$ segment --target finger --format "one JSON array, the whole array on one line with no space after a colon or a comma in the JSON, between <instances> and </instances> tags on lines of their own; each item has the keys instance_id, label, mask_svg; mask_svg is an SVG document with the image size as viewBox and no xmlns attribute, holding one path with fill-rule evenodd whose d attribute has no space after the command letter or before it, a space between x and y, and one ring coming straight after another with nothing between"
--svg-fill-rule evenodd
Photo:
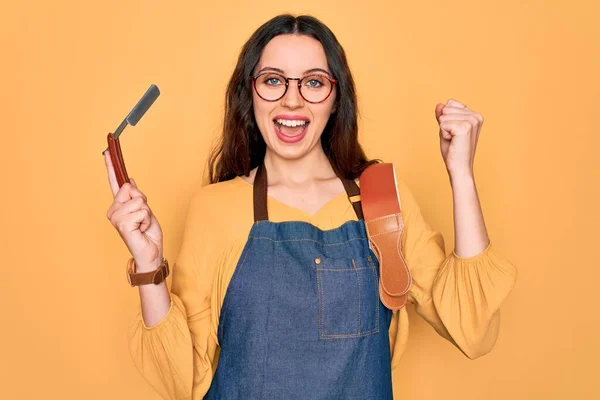
<instances>
[{"instance_id":1,"label":"finger","mask_svg":"<svg viewBox=\"0 0 600 400\"><path fill-rule=\"evenodd\" d=\"M143 232L150 226L151 221L151 217L149 211L146 209L141 209L131 214L133 220L132 221L136 224L132 227L139 226L140 231Z\"/></svg>"},{"instance_id":2,"label":"finger","mask_svg":"<svg viewBox=\"0 0 600 400\"><path fill-rule=\"evenodd\" d=\"M135 212L141 209L146 209L149 211L151 210L143 198L139 197L136 197L123 204L122 208L123 214L127 214L130 213Z\"/></svg>"},{"instance_id":3,"label":"finger","mask_svg":"<svg viewBox=\"0 0 600 400\"><path fill-rule=\"evenodd\" d=\"M462 114L471 115L478 121L479 125L483 125L484 119L482 115L466 108L463 108L446 106L443 109L443 115L454 114Z\"/></svg>"},{"instance_id":4,"label":"finger","mask_svg":"<svg viewBox=\"0 0 600 400\"><path fill-rule=\"evenodd\" d=\"M107 216L113 225L117 226L118 222L131 217L130 215L140 210L145 209L149 215L152 215L152 211L147 203L140 197L137 197L130 200L125 203L114 202L107 213Z\"/></svg>"},{"instance_id":5,"label":"finger","mask_svg":"<svg viewBox=\"0 0 600 400\"><path fill-rule=\"evenodd\" d=\"M149 206L143 199L139 198L135 198L128 201L129 202L121 203L114 201L107 211L107 218L114 224L124 216L131 213L143 208L148 210L151 215L154 214Z\"/></svg>"},{"instance_id":6,"label":"finger","mask_svg":"<svg viewBox=\"0 0 600 400\"><path fill-rule=\"evenodd\" d=\"M129 214L127 218L119 218L112 221L116 228L122 233L130 233L136 231L148 216L148 211L145 209L141 209Z\"/></svg>"},{"instance_id":7,"label":"finger","mask_svg":"<svg viewBox=\"0 0 600 400\"><path fill-rule=\"evenodd\" d=\"M471 113L471 111L461 107L459 107L445 106L442 111L443 114L450 114L455 113L466 114Z\"/></svg>"},{"instance_id":8,"label":"finger","mask_svg":"<svg viewBox=\"0 0 600 400\"><path fill-rule=\"evenodd\" d=\"M109 149L104 154L104 159L107 170L108 176L109 185L114 199L119 189L115 171L111 159Z\"/></svg>"},{"instance_id":9,"label":"finger","mask_svg":"<svg viewBox=\"0 0 600 400\"><path fill-rule=\"evenodd\" d=\"M473 126L471 122L467 120L462 119L460 120L454 120L444 121L440 123L440 130L446 131L452 136L459 136L466 135L473 130Z\"/></svg>"},{"instance_id":10,"label":"finger","mask_svg":"<svg viewBox=\"0 0 600 400\"><path fill-rule=\"evenodd\" d=\"M435 110L436 120L440 121L439 120L439 118L442 114L442 112L445 106L444 104L438 103L436 106Z\"/></svg>"},{"instance_id":11,"label":"finger","mask_svg":"<svg viewBox=\"0 0 600 400\"><path fill-rule=\"evenodd\" d=\"M147 203L147 196L137 188L137 186L133 180L133 179L130 178L131 184L132 184L132 188L130 189L130 193L132 198L140 197L143 198Z\"/></svg>"},{"instance_id":12,"label":"finger","mask_svg":"<svg viewBox=\"0 0 600 400\"><path fill-rule=\"evenodd\" d=\"M473 127L479 127L480 123L476 116L471 113L463 114L459 113L455 113L453 114L445 114L440 117L440 124L449 121L469 121Z\"/></svg>"},{"instance_id":13,"label":"finger","mask_svg":"<svg viewBox=\"0 0 600 400\"><path fill-rule=\"evenodd\" d=\"M441 128L440 127L439 134L440 138L442 138L446 140L451 140L452 136L449 132Z\"/></svg>"},{"instance_id":14,"label":"finger","mask_svg":"<svg viewBox=\"0 0 600 400\"><path fill-rule=\"evenodd\" d=\"M466 105L463 104L452 98L448 100L446 104L447 106L463 108L466 108Z\"/></svg>"},{"instance_id":15,"label":"finger","mask_svg":"<svg viewBox=\"0 0 600 400\"><path fill-rule=\"evenodd\" d=\"M143 233L149 228L152 222L152 217L151 212L148 211L147 217L143 219L140 226L140 231Z\"/></svg>"},{"instance_id":16,"label":"finger","mask_svg":"<svg viewBox=\"0 0 600 400\"><path fill-rule=\"evenodd\" d=\"M146 231L150 226L154 217L153 213L148 204L144 202L140 209L141 210L146 210L147 214L146 213L147 217L146 219L145 217L140 226L140 230L142 233Z\"/></svg>"},{"instance_id":17,"label":"finger","mask_svg":"<svg viewBox=\"0 0 600 400\"><path fill-rule=\"evenodd\" d=\"M131 192L134 186L130 183L126 182L118 190L115 196L115 201L121 203L125 203L130 200L131 200L132 197Z\"/></svg>"},{"instance_id":18,"label":"finger","mask_svg":"<svg viewBox=\"0 0 600 400\"><path fill-rule=\"evenodd\" d=\"M112 204L109 208L107 212L107 218L112 221L114 213L118 211L122 211L123 205L130 201L130 200L134 198L130 192L134 189L130 183L125 183L117 192L115 196ZM138 198L142 198L142 201L146 201L144 194L140 195L134 196Z\"/></svg>"}]
</instances>

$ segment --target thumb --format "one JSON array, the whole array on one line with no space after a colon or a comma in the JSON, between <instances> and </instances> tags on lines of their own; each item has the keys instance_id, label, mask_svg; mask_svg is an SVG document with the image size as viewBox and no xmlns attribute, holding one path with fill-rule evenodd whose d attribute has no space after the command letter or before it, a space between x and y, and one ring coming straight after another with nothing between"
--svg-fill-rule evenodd
<instances>
[{"instance_id":1,"label":"thumb","mask_svg":"<svg viewBox=\"0 0 600 400\"><path fill-rule=\"evenodd\" d=\"M439 103L436 105L435 112L436 118L438 121L439 123L439 118L441 117L443 109L444 109L445 105L441 103Z\"/></svg>"},{"instance_id":2,"label":"thumb","mask_svg":"<svg viewBox=\"0 0 600 400\"><path fill-rule=\"evenodd\" d=\"M137 185L134 179L132 178L130 178L130 181L132 185L136 188L137 188Z\"/></svg>"}]
</instances>

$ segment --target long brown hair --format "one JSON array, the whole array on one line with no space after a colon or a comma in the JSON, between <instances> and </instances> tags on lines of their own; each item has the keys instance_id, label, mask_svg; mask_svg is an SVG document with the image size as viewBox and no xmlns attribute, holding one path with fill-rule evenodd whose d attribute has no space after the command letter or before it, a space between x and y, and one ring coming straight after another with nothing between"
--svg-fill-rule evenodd
<instances>
[{"instance_id":1,"label":"long brown hair","mask_svg":"<svg viewBox=\"0 0 600 400\"><path fill-rule=\"evenodd\" d=\"M264 48L271 39L282 34L299 34L309 36L319 41L324 48L329 68L338 83L335 111L328 120L321 137L322 146L337 176L353 179L357 178L367 166L379 160L368 160L358 140L357 102L354 82L349 68L344 50L331 30L319 20L311 16L302 15L297 17L287 14L272 18L256 30L243 47L226 91L223 133L209 156L209 182L214 183L232 179L242 174L248 176L250 171L263 161L266 151L266 145L257 126L252 107L252 89L250 77L259 60Z\"/></svg>"}]
</instances>

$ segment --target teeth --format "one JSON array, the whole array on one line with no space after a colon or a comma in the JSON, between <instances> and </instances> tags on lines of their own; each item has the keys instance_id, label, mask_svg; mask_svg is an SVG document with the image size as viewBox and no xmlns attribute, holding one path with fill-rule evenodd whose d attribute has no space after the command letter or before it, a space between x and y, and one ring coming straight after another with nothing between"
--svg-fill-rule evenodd
<instances>
[{"instance_id":1,"label":"teeth","mask_svg":"<svg viewBox=\"0 0 600 400\"><path fill-rule=\"evenodd\" d=\"M303 126L308 122L304 120L291 120L279 119L275 121L278 123L278 124L290 127Z\"/></svg>"}]
</instances>

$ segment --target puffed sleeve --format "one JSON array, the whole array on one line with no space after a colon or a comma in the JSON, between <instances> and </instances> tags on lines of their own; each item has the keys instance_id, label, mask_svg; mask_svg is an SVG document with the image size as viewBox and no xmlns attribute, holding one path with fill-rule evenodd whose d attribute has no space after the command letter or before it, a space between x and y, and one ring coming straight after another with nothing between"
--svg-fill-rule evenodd
<instances>
[{"instance_id":1,"label":"puffed sleeve","mask_svg":"<svg viewBox=\"0 0 600 400\"><path fill-rule=\"evenodd\" d=\"M180 251L172 268L171 303L170 310L160 322L150 328L145 325L140 310L129 332L129 346L131 355L138 370L143 376L164 399L190 399L198 393L205 393L209 388L212 378L212 363L218 355L214 324L214 320L211 316L211 292L214 270L218 268L218 240L206 232L208 224L204 222L202 213L206 211L200 197L197 193L190 203Z\"/></svg>"},{"instance_id":2,"label":"puffed sleeve","mask_svg":"<svg viewBox=\"0 0 600 400\"><path fill-rule=\"evenodd\" d=\"M479 254L468 258L462 258L453 253L446 255L443 236L432 229L424 219L414 197L404 181L397 179L405 227L403 238L403 247L405 258L412 275L412 285L408 295L408 301L414 304L416 312L434 328L437 333L451 342L469 358L474 359L484 355L491 351L499 334L500 306L510 293L516 281L517 269L497 251L492 243Z\"/></svg>"}]
</instances>

